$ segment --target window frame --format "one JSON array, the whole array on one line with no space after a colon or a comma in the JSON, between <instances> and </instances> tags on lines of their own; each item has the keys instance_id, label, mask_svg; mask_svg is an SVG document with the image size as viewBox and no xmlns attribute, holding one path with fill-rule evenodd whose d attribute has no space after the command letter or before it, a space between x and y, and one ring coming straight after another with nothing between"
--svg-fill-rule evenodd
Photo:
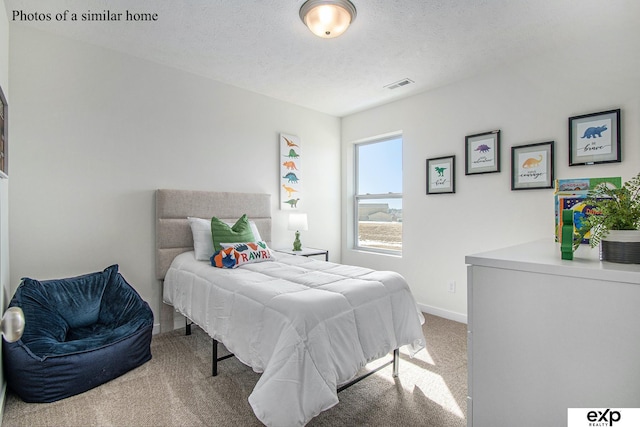
<instances>
[{"instance_id":1,"label":"window frame","mask_svg":"<svg viewBox=\"0 0 640 427\"><path fill-rule=\"evenodd\" d=\"M360 251L384 254L398 256L402 256L402 247L398 250L369 247L359 245L359 204L360 200L395 199L403 200L403 192L371 193L359 194L359 147L400 139L402 145L401 152L401 162L402 164L402 154L404 142L402 133L395 133L378 137L368 140L354 143L354 185L353 208L353 249ZM401 243L404 243L403 232L401 238ZM403 170L403 166L401 163L401 170Z\"/></svg>"}]
</instances>

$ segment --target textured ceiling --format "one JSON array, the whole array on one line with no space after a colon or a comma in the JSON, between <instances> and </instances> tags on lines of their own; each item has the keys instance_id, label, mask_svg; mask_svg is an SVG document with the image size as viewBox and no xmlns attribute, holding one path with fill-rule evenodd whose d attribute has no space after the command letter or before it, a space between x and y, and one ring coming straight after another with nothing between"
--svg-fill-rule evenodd
<instances>
[{"instance_id":1,"label":"textured ceiling","mask_svg":"<svg viewBox=\"0 0 640 427\"><path fill-rule=\"evenodd\" d=\"M357 19L344 35L334 39L321 39L313 35L299 19L298 13L302 0L4 0L11 25L29 25L39 29L175 67L228 84L336 116L342 116L453 82L507 63L577 43L639 27L640 0L352 0L357 9ZM123 14L121 21L101 22L81 22L81 13L106 11ZM14 11L50 13L53 18L48 22L21 22L12 20ZM123 15L126 11L158 14L156 22L126 22ZM55 14L66 11L78 13L78 21L56 21ZM391 91L383 87L404 78L413 79L414 83Z\"/></svg>"}]
</instances>

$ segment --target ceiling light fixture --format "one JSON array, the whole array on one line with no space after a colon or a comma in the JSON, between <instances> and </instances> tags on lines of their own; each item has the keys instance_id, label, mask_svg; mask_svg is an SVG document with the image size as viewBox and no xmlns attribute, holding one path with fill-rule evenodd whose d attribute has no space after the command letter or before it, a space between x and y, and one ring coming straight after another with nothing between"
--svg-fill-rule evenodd
<instances>
[{"instance_id":1,"label":"ceiling light fixture","mask_svg":"<svg viewBox=\"0 0 640 427\"><path fill-rule=\"evenodd\" d=\"M345 32L349 26L356 18L356 7L348 0L307 0L301 7L299 13L300 17L307 27L316 35L323 38L333 38L338 36Z\"/></svg>"}]
</instances>

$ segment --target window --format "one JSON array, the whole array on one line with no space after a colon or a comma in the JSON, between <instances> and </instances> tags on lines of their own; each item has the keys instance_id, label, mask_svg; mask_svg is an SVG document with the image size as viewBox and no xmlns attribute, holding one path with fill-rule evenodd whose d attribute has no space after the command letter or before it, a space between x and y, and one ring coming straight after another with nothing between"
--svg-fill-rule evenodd
<instances>
[{"instance_id":1,"label":"window","mask_svg":"<svg viewBox=\"0 0 640 427\"><path fill-rule=\"evenodd\" d=\"M384 139L355 145L355 205L354 212L355 248L365 250L398 254L402 252L402 137L397 135Z\"/></svg>"}]
</instances>

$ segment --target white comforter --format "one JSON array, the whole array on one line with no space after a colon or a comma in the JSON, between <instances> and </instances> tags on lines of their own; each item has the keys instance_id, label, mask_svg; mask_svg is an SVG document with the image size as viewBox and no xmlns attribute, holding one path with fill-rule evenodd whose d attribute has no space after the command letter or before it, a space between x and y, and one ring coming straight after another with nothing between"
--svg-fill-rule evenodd
<instances>
[{"instance_id":1,"label":"white comforter","mask_svg":"<svg viewBox=\"0 0 640 427\"><path fill-rule=\"evenodd\" d=\"M233 270L211 267L208 262L196 261L193 252L186 252L175 258L164 280L164 300L201 327L211 336L225 345L241 361L262 374L249 399L255 414L265 425L282 426L298 426L306 424L314 416L338 403L337 386L350 380L367 362L383 356L399 346L409 345L411 356L425 345L421 327L424 320L404 278L396 273L325 262L274 252L275 261L245 264Z\"/></svg>"}]
</instances>

